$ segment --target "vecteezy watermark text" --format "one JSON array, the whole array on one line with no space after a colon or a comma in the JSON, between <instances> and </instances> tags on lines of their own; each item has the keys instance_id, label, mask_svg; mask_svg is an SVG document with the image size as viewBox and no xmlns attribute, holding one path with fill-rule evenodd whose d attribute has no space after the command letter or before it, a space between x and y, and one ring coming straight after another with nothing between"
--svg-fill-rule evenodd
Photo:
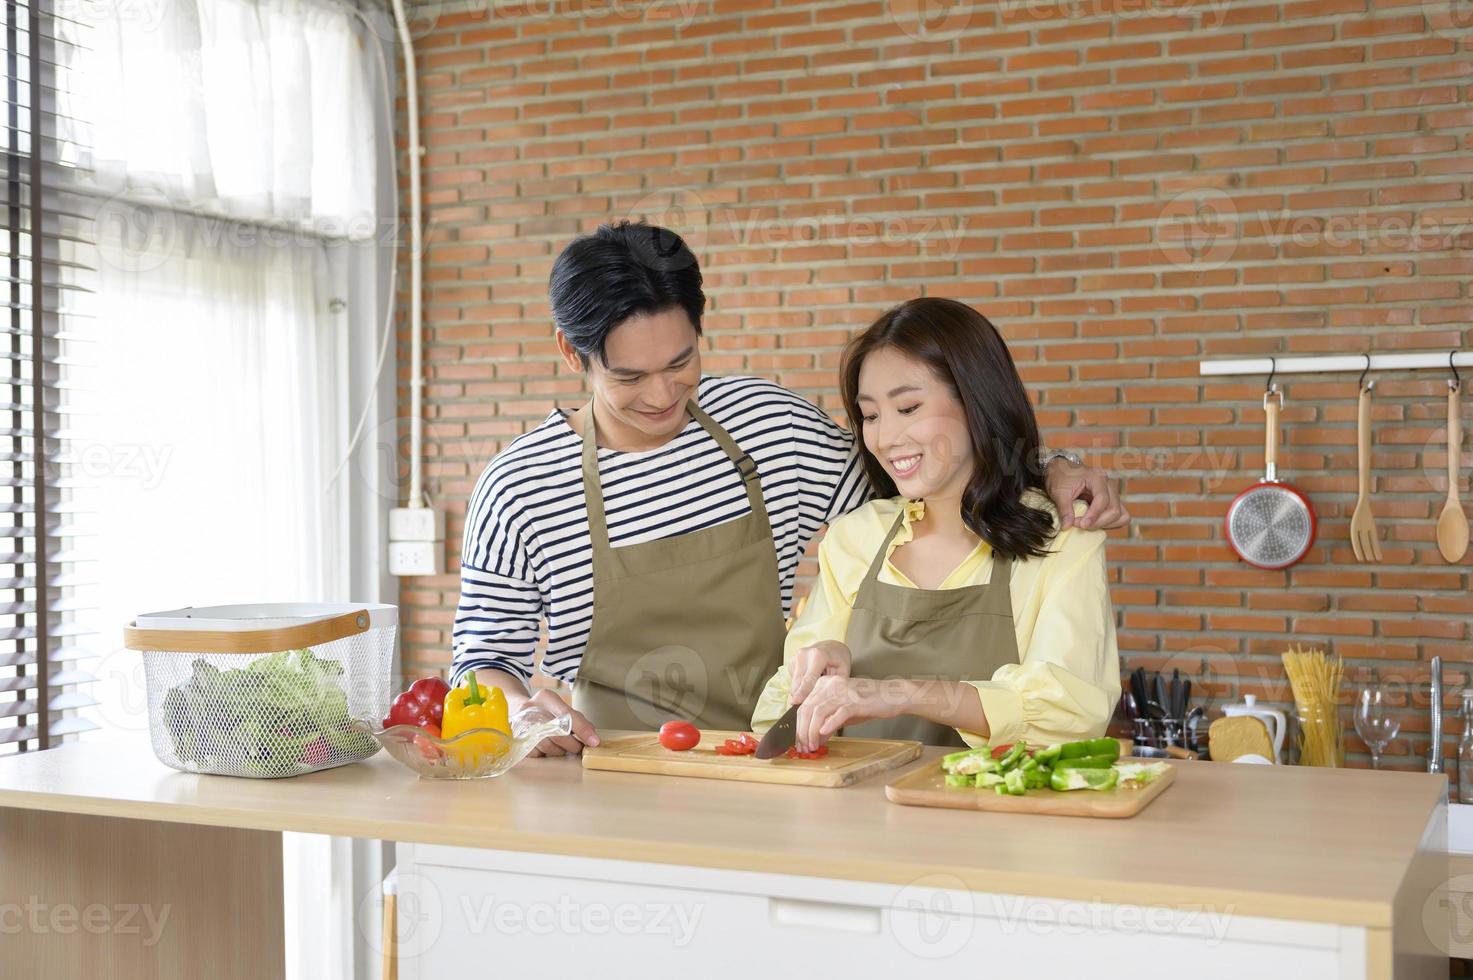
<instances>
[{"instance_id":1,"label":"vecteezy watermark text","mask_svg":"<svg viewBox=\"0 0 1473 980\"><path fill-rule=\"evenodd\" d=\"M472 935L484 935L488 930L503 935L575 935L668 936L675 947L682 948L692 941L701 916L702 906L662 902L579 902L567 895L561 895L556 900L523 902L499 900L494 896L461 897L462 912Z\"/></svg>"},{"instance_id":2,"label":"vecteezy watermark text","mask_svg":"<svg viewBox=\"0 0 1473 980\"><path fill-rule=\"evenodd\" d=\"M93 903L82 906L70 903L48 903L31 894L24 902L0 903L0 935L17 935L22 933L72 935L80 931L94 935L143 935L142 947L152 947L158 943L172 911L172 904L157 906L135 903L119 903L111 905Z\"/></svg>"}]
</instances>

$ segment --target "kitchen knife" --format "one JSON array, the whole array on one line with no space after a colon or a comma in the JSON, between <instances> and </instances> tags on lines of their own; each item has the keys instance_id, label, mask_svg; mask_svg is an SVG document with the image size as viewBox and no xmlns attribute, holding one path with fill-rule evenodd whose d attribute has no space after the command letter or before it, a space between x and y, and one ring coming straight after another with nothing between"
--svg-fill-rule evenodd
<instances>
[{"instance_id":1,"label":"kitchen knife","mask_svg":"<svg viewBox=\"0 0 1473 980\"><path fill-rule=\"evenodd\" d=\"M1138 667L1132 672L1130 681L1132 689L1138 708L1142 708L1149 698L1143 667Z\"/></svg>"},{"instance_id":2,"label":"kitchen knife","mask_svg":"<svg viewBox=\"0 0 1473 980\"><path fill-rule=\"evenodd\" d=\"M759 742L755 751L755 758L761 760L771 759L783 754L796 744L796 717L800 706L795 704L790 707L772 726Z\"/></svg>"}]
</instances>

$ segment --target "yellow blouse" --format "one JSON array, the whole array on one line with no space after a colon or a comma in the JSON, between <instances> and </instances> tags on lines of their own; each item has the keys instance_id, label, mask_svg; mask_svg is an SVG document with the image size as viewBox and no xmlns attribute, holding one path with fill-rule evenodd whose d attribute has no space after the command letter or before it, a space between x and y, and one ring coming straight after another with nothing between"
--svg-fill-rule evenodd
<instances>
[{"instance_id":1,"label":"yellow blouse","mask_svg":"<svg viewBox=\"0 0 1473 980\"><path fill-rule=\"evenodd\" d=\"M1103 735L1121 691L1114 618L1106 581L1103 532L1072 527L1054 536L1045 557L1012 562L1010 585L1012 611L1021 663L1003 666L988 679L966 681L977 689L991 732L990 739L959 729L968 745L1003 744L1025 739L1031 744L1045 744ZM763 733L788 708L789 666L798 649L824 639L843 642L856 595L874 557L902 506L906 512L878 576L881 582L912 588L917 587L888 560L895 548L913 539L912 523L924 517L924 502L899 498L872 501L831 524L819 547L819 577L785 641L784 664L767 683L753 713L753 731ZM942 590L988 583L993 565L992 548L982 541L941 583ZM1026 503L1054 514L1052 507L1042 495L1031 494ZM1078 501L1076 515L1086 508Z\"/></svg>"}]
</instances>

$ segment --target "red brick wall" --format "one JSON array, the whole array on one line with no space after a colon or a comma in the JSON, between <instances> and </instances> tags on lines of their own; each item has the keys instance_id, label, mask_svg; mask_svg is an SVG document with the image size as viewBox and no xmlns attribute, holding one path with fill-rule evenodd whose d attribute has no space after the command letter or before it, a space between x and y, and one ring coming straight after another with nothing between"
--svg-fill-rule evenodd
<instances>
[{"instance_id":1,"label":"red brick wall","mask_svg":"<svg viewBox=\"0 0 1473 980\"><path fill-rule=\"evenodd\" d=\"M1289 640L1325 645L1358 666L1382 661L1384 677L1425 680L1427 657L1469 660L1470 563L1448 567L1434 548L1434 520L1442 504L1444 377L1435 371L1378 376L1376 453L1384 564L1355 564L1346 533L1355 490L1354 375L1286 377L1284 473L1314 498L1321 537L1306 561L1289 572L1254 571L1228 552L1221 526L1226 503L1262 469L1262 378L1199 379L1199 358L1453 348L1473 342L1470 174L1473 170L1473 32L1440 0L1319 0L1278 3L1010 2L936 5L924 24L913 0L814 3L797 0L587 0L582 11L543 0L460 11L431 7L418 43L426 156L427 486L448 515L447 567L456 567L465 500L487 458L558 404L575 405L583 388L556 360L544 287L552 258L569 239L612 217L645 215L687 234L703 262L709 299L707 369L769 375L841 415L833 380L841 344L889 304L920 294L955 296L983 310L1009 338L1050 444L1092 448L1092 460L1119 475L1136 522L1109 545L1126 662L1208 672L1216 704L1246 691L1286 697L1277 655ZM457 577L405 582L406 658L416 670L447 664ZM1426 753L1426 696L1417 699L1392 753ZM1452 669L1448 705L1454 705L1462 671Z\"/></svg>"}]
</instances>

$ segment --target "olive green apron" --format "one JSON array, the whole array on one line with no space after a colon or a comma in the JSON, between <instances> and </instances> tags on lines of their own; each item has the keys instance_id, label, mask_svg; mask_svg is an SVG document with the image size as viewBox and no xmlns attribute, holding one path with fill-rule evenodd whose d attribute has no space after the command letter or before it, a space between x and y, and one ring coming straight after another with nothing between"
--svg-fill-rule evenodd
<instances>
[{"instance_id":1,"label":"olive green apron","mask_svg":"<svg viewBox=\"0 0 1473 980\"><path fill-rule=\"evenodd\" d=\"M672 537L614 548L610 543L598 465L594 416L590 402L583 434L582 471L592 549L593 613L590 636L574 683L573 704L598 729L652 730L671 719L685 719L701 728L746 731L760 691L781 662L785 634L775 545L755 463L693 400L687 409L732 461L745 486L751 513L735 520Z\"/></svg>"},{"instance_id":2,"label":"olive green apron","mask_svg":"<svg viewBox=\"0 0 1473 980\"><path fill-rule=\"evenodd\" d=\"M987 584L942 590L926 590L879 582L878 576L886 561L890 544L902 526L904 506L878 551L857 594L844 641L852 653L851 676L878 679L901 678L957 682L989 679L999 667L1020 662L1012 613L1010 590L1011 560L995 555ZM850 737L914 739L930 745L961 746L965 744L954 728L940 725L911 714L844 727L839 734Z\"/></svg>"}]
</instances>

